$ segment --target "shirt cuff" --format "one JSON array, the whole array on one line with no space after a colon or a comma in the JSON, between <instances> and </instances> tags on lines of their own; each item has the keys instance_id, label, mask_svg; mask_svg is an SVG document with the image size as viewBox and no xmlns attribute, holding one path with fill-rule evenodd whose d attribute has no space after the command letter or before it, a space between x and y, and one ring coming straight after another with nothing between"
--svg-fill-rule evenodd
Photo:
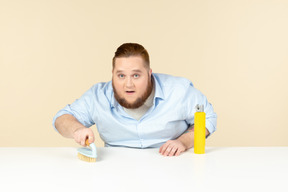
<instances>
[{"instance_id":1,"label":"shirt cuff","mask_svg":"<svg viewBox=\"0 0 288 192\"><path fill-rule=\"evenodd\" d=\"M214 125L210 122L206 120L205 124L206 128L209 132L209 135L205 138L208 138L211 134L215 132L216 129L215 129Z\"/></svg>"}]
</instances>

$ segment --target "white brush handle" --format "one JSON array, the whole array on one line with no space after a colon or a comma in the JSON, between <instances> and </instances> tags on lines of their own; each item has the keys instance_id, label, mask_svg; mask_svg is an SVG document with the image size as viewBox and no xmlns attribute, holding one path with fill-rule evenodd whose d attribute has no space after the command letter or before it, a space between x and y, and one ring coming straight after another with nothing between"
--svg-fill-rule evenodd
<instances>
[{"instance_id":1,"label":"white brush handle","mask_svg":"<svg viewBox=\"0 0 288 192\"><path fill-rule=\"evenodd\" d=\"M92 156L96 156L95 157L97 156L97 152L96 145L93 143L92 143L89 145L92 151Z\"/></svg>"}]
</instances>

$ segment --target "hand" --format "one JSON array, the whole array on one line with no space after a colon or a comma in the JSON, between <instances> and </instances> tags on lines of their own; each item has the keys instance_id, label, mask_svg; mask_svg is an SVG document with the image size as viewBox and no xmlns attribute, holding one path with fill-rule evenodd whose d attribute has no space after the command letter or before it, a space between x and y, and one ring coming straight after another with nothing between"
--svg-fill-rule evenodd
<instances>
[{"instance_id":1,"label":"hand","mask_svg":"<svg viewBox=\"0 0 288 192\"><path fill-rule=\"evenodd\" d=\"M185 146L181 141L177 140L168 140L167 142L160 147L159 152L160 153L162 154L160 155L167 156L179 156L182 152L186 151L186 147Z\"/></svg>"},{"instance_id":2,"label":"hand","mask_svg":"<svg viewBox=\"0 0 288 192\"><path fill-rule=\"evenodd\" d=\"M88 143L93 143L95 139L94 138L94 134L92 130L90 129L92 128L81 127L77 129L76 129L73 134L73 137L76 142L81 145L85 147L86 146L85 142L88 137Z\"/></svg>"}]
</instances>

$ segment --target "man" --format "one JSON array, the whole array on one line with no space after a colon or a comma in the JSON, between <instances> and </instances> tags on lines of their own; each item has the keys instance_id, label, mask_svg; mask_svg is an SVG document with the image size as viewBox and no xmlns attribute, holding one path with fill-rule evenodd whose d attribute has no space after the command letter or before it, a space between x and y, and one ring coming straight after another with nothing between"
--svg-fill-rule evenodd
<instances>
[{"instance_id":1,"label":"man","mask_svg":"<svg viewBox=\"0 0 288 192\"><path fill-rule=\"evenodd\" d=\"M194 145L194 133L193 129L195 108L197 104L204 105L204 111L206 114L206 136L214 132L216 128L217 115L215 114L211 105L206 98L201 92L194 88L192 83L188 79L162 74L153 74L150 65L148 53L143 46L135 43L127 43L120 46L115 53L113 60L112 81L104 83L98 83L91 87L82 97L58 112L53 120L53 125L63 137L73 138L78 143L85 147L85 140L88 139L90 143L94 142L94 136L93 132L89 127L96 124L100 136L105 143L105 146L115 146L139 148L159 147L159 153L165 156L177 156Z\"/></svg>"}]
</instances>

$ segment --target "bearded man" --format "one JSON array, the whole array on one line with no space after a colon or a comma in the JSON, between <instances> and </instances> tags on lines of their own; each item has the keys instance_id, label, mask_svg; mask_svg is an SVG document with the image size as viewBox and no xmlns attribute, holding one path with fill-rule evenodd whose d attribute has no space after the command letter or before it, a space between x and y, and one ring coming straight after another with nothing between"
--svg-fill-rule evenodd
<instances>
[{"instance_id":1,"label":"bearded man","mask_svg":"<svg viewBox=\"0 0 288 192\"><path fill-rule=\"evenodd\" d=\"M125 43L117 49L113 58L112 81L102 83L98 83L93 86L78 99L58 112L53 119L53 126L61 135L68 138L72 138L81 145L85 147L85 140L88 139L90 144L95 141L94 134L90 127L95 124L101 138L107 147L121 147L144 148L158 147L160 155L169 156L177 156L193 146L194 142L194 121L195 107L197 104L204 105L204 111L206 114L206 137L211 134L216 130L216 126L217 116L208 100L200 91L193 87L193 84L187 79L180 77L176 77L166 74L152 73L150 66L149 56L147 51L142 45L135 43Z\"/></svg>"}]
</instances>

